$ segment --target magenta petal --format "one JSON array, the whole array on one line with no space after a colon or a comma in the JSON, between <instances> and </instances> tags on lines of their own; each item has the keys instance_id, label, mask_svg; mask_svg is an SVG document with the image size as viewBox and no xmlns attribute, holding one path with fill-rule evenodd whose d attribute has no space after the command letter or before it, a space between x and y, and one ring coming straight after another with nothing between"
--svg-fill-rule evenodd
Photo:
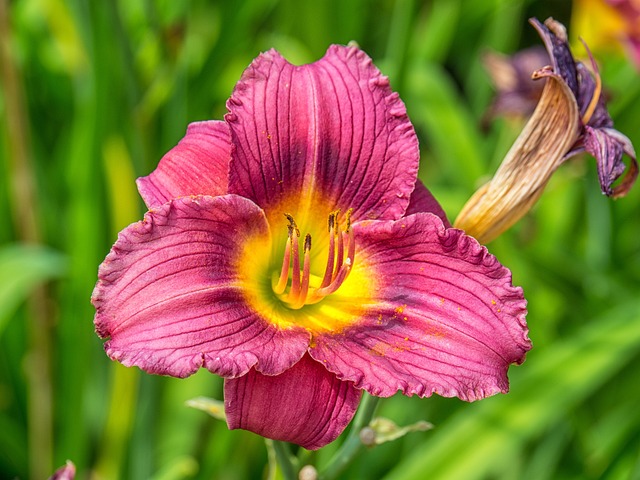
<instances>
[{"instance_id":1,"label":"magenta petal","mask_svg":"<svg viewBox=\"0 0 640 480\"><path fill-rule=\"evenodd\" d=\"M215 196L227 193L229 164L231 152L230 134L228 126L223 121L205 121L190 124L183 139L161 159L157 168L150 175L137 179L138 190L149 209L161 205L171 199L191 195L208 195Z\"/></svg>"},{"instance_id":2,"label":"magenta petal","mask_svg":"<svg viewBox=\"0 0 640 480\"><path fill-rule=\"evenodd\" d=\"M416 179L419 155L417 139L402 102L366 54L357 48L333 45L323 58L312 64L300 66L291 65L274 50L261 54L245 71L227 105L230 112L225 118L231 128L235 148L230 169L230 191L251 199L266 210L292 198L306 198L311 195L330 204L328 208L354 209L352 218L399 218L405 211Z\"/></svg>"},{"instance_id":3,"label":"magenta petal","mask_svg":"<svg viewBox=\"0 0 640 480\"><path fill-rule=\"evenodd\" d=\"M336 439L350 422L359 404L361 393L351 383L338 380L335 375L326 370L322 365L305 355L298 363L280 375L274 376L263 375L252 369L242 377L225 381L224 393L227 422L230 429L242 429L249 430L267 438L295 443L311 450L320 448Z\"/></svg>"},{"instance_id":4,"label":"magenta petal","mask_svg":"<svg viewBox=\"0 0 640 480\"><path fill-rule=\"evenodd\" d=\"M224 377L242 376L253 366L267 374L279 374L301 358L309 343L309 334L301 328L280 329L267 322L245 302L241 283L238 279L237 262L248 240L270 242L269 231L263 211L249 200L232 195L219 197L197 196L177 199L147 213L144 221L131 225L121 232L116 243L99 270L99 279L91 299L97 310L95 321L96 331L102 338L111 337L105 344L107 355L127 366L135 365L148 372L183 377L190 375L202 366Z\"/></svg>"},{"instance_id":5,"label":"magenta petal","mask_svg":"<svg viewBox=\"0 0 640 480\"><path fill-rule=\"evenodd\" d=\"M355 382L355 386L378 396L391 396L399 389L406 394L454 396L470 401L508 390L507 370L511 363L521 363L531 346L525 321L526 305L521 288L512 287L510 273L473 238L456 229L446 229L434 214L416 214L394 222L386 221L354 226L358 248L355 266L362 265L377 282L373 295L377 301L356 325L337 334L314 335L315 346L310 349L311 356L322 363L342 380Z\"/></svg>"},{"instance_id":6,"label":"magenta petal","mask_svg":"<svg viewBox=\"0 0 640 480\"><path fill-rule=\"evenodd\" d=\"M407 209L405 215L409 215L420 212L427 213L432 213L438 216L444 223L445 227L450 228L451 225L444 211L439 203L431 193L424 185L419 178L416 182L415 189L411 195L409 204Z\"/></svg>"}]
</instances>

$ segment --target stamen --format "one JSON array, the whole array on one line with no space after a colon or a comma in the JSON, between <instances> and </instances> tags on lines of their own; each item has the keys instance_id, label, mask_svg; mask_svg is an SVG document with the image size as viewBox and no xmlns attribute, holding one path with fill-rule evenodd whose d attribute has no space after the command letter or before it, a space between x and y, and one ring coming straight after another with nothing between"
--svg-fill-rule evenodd
<instances>
[{"instance_id":1,"label":"stamen","mask_svg":"<svg viewBox=\"0 0 640 480\"><path fill-rule=\"evenodd\" d=\"M590 59L596 84L594 90L594 92L589 104L582 117L582 121L584 125L588 124L594 112L597 107L601 94L602 88L602 83L597 64L590 51L586 43L583 39L581 39Z\"/></svg>"},{"instance_id":2,"label":"stamen","mask_svg":"<svg viewBox=\"0 0 640 480\"><path fill-rule=\"evenodd\" d=\"M283 213L289 222L288 229L288 238L286 242L282 268L278 282L273 288L274 293L281 295L285 290L288 282L290 263L291 263L292 247L294 232L295 230L296 236L299 236L299 230L291 214ZM295 250L297 253L297 237L296 240L296 246Z\"/></svg>"},{"instance_id":3,"label":"stamen","mask_svg":"<svg viewBox=\"0 0 640 480\"><path fill-rule=\"evenodd\" d=\"M337 256L338 260L333 277L334 282L342 266L344 257L344 240L342 234L338 234L338 252ZM350 219L353 209L349 208L346 213L345 220L346 226L344 232L347 233L350 231L351 223Z\"/></svg>"},{"instance_id":4,"label":"stamen","mask_svg":"<svg viewBox=\"0 0 640 480\"><path fill-rule=\"evenodd\" d=\"M289 222L288 228L291 229L295 230L296 236L300 238L300 232L294 219L292 215L287 213L284 213L284 215L287 219Z\"/></svg>"},{"instance_id":5,"label":"stamen","mask_svg":"<svg viewBox=\"0 0 640 480\"><path fill-rule=\"evenodd\" d=\"M319 288L314 291L314 296L316 296L317 300L310 303L315 303L320 300L326 296L331 294L335 292L342 284L346 279L351 270L352 263L350 258L346 258L342 267L331 284L323 288Z\"/></svg>"},{"instance_id":6,"label":"stamen","mask_svg":"<svg viewBox=\"0 0 640 480\"><path fill-rule=\"evenodd\" d=\"M346 220L346 225L345 232L348 233L349 233L351 226L351 215L353 211L353 208L350 208L347 210L345 222Z\"/></svg>"},{"instance_id":7,"label":"stamen","mask_svg":"<svg viewBox=\"0 0 640 480\"><path fill-rule=\"evenodd\" d=\"M290 308L298 309L305 305L309 289L310 273L310 261L311 239L311 235L306 233L303 251L304 249L304 263L302 275L302 280L299 291L297 294L297 298L293 298L294 293L293 288L289 295Z\"/></svg>"},{"instance_id":8,"label":"stamen","mask_svg":"<svg viewBox=\"0 0 640 480\"><path fill-rule=\"evenodd\" d=\"M351 207L347 212L346 219L346 224L345 233L347 234L348 242L348 250L347 257L351 259L352 265L354 260L355 254L355 239L354 234L351 228L351 221L350 217L353 210Z\"/></svg>"},{"instance_id":9,"label":"stamen","mask_svg":"<svg viewBox=\"0 0 640 480\"><path fill-rule=\"evenodd\" d=\"M291 238L292 228L289 233L289 237L286 242L285 250L282 267L279 279L277 284L273 288L274 293L280 295L285 291L288 281L290 263L291 253Z\"/></svg>"},{"instance_id":10,"label":"stamen","mask_svg":"<svg viewBox=\"0 0 640 480\"><path fill-rule=\"evenodd\" d=\"M300 262L298 242L298 237L300 236L300 232L292 216L285 213L286 216L290 223L289 227L290 231L289 238L291 239L292 261L292 276L290 296L296 295L296 299L300 289L300 284L301 280L300 275Z\"/></svg>"},{"instance_id":11,"label":"stamen","mask_svg":"<svg viewBox=\"0 0 640 480\"><path fill-rule=\"evenodd\" d=\"M313 292L306 304L313 304L318 302L328 295L334 293L344 282L350 273L354 263L355 253L355 238L350 223L350 219L351 209L347 212L346 221L346 228L344 232L339 232L339 245L344 245L343 235L347 237L347 257L342 261L340 261L340 266L336 268L332 281L327 285L322 285Z\"/></svg>"},{"instance_id":12,"label":"stamen","mask_svg":"<svg viewBox=\"0 0 640 480\"><path fill-rule=\"evenodd\" d=\"M323 279L320 286L323 287L328 285L333 279L335 256L335 242L337 218L339 213L339 209L330 213L328 219L329 241L329 246L328 259Z\"/></svg>"},{"instance_id":13,"label":"stamen","mask_svg":"<svg viewBox=\"0 0 640 480\"><path fill-rule=\"evenodd\" d=\"M343 237L342 232L336 232L338 239L337 261L334 270L332 277L332 281L335 280L337 274L342 266L344 259L344 241Z\"/></svg>"},{"instance_id":14,"label":"stamen","mask_svg":"<svg viewBox=\"0 0 640 480\"><path fill-rule=\"evenodd\" d=\"M338 226L339 210L331 212L328 219L329 243L327 263L322 281L319 286L310 291L311 267L311 235L306 233L303 246L303 263L301 271L298 239L300 232L291 214L284 214L288 221L288 236L285 248L282 267L278 281L273 287L273 291L292 309L299 309L308 304L313 304L318 302L328 295L334 293L344 282L352 269L355 251L355 243L350 221L352 209L348 210L345 218L346 226L344 230L340 231ZM287 288L290 268L291 268L291 283L289 291L285 293Z\"/></svg>"}]
</instances>

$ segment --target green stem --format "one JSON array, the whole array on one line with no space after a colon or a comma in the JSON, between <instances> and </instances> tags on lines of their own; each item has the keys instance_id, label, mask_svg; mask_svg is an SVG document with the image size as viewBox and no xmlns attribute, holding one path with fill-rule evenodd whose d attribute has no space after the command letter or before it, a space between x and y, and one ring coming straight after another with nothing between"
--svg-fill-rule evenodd
<instances>
[{"instance_id":1,"label":"green stem","mask_svg":"<svg viewBox=\"0 0 640 480\"><path fill-rule=\"evenodd\" d=\"M287 443L275 440L270 441L270 442L275 453L276 460L282 471L283 476L287 480L297 480L297 473L298 469L297 464L297 460L292 455L290 451L289 446Z\"/></svg>"},{"instance_id":2,"label":"green stem","mask_svg":"<svg viewBox=\"0 0 640 480\"><path fill-rule=\"evenodd\" d=\"M363 399L356 415L352 426L346 440L331 460L328 466L320 476L320 480L331 480L338 477L360 451L363 445L360 439L360 431L369 424L376 410L379 401L379 397L372 396L364 392Z\"/></svg>"},{"instance_id":3,"label":"green stem","mask_svg":"<svg viewBox=\"0 0 640 480\"><path fill-rule=\"evenodd\" d=\"M134 425L140 377L140 372L136 369L126 368L118 364L113 364L108 414L106 418L103 436L99 453L94 469L97 478L117 478L124 473L123 467L130 443L131 435Z\"/></svg>"}]
</instances>

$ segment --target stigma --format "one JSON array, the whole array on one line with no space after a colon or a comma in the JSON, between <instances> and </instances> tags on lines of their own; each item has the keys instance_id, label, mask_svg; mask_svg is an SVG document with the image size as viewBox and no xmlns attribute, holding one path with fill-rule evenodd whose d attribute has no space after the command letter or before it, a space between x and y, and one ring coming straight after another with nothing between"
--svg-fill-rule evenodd
<instances>
[{"instance_id":1,"label":"stigma","mask_svg":"<svg viewBox=\"0 0 640 480\"><path fill-rule=\"evenodd\" d=\"M285 213L284 215L288 222L288 234L285 247L282 265L279 276L273 283L272 287L275 294L291 309L299 309L307 305L318 303L327 296L337 291L347 278L353 267L355 252L355 240L350 220L352 209L348 209L345 216L344 228L340 229L339 216L341 211L337 210L330 213L328 219L329 241L326 265L321 279L311 272L311 258L312 238L310 234L306 234L302 243L300 239L300 231L292 215ZM300 254L300 242L302 245L302 261ZM311 280L313 276L315 281L312 287Z\"/></svg>"}]
</instances>

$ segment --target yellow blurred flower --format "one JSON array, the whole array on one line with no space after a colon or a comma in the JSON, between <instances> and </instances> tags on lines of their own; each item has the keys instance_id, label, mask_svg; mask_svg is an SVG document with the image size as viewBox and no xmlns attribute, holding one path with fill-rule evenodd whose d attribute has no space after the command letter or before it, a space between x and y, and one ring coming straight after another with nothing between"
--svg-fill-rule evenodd
<instances>
[{"instance_id":1,"label":"yellow blurred flower","mask_svg":"<svg viewBox=\"0 0 640 480\"><path fill-rule=\"evenodd\" d=\"M572 31L579 32L581 37L589 46L593 52L625 51L636 66L640 70L640 0L573 0L573 11L571 23ZM576 47L580 40L576 38L572 42Z\"/></svg>"}]
</instances>

